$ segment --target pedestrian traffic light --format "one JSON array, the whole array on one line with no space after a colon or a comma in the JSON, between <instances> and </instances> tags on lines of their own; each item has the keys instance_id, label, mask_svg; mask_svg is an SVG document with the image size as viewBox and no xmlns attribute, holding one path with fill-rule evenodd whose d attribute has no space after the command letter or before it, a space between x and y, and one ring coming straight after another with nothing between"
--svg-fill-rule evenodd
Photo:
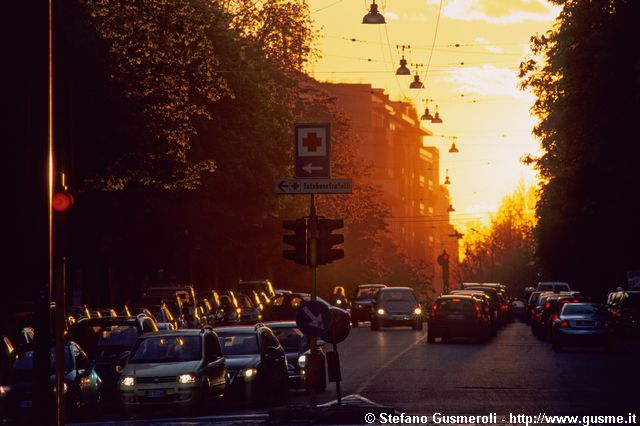
<instances>
[{"instance_id":1,"label":"pedestrian traffic light","mask_svg":"<svg viewBox=\"0 0 640 426\"><path fill-rule=\"evenodd\" d=\"M341 234L332 234L333 231L340 229L344 227L344 221L341 219L329 219L319 218L317 224L318 229L317 250L317 265L324 265L332 262L336 260L344 258L344 249L336 249L332 247L344 243L344 236Z\"/></svg>"},{"instance_id":2,"label":"pedestrian traffic light","mask_svg":"<svg viewBox=\"0 0 640 426\"><path fill-rule=\"evenodd\" d=\"M307 254L307 228L306 221L303 217L302 219L288 220L283 220L283 227L287 230L294 231L294 234L288 234L283 236L283 242L294 247L294 249L283 250L282 254L285 259L294 261L296 263L302 265L308 265Z\"/></svg>"}]
</instances>

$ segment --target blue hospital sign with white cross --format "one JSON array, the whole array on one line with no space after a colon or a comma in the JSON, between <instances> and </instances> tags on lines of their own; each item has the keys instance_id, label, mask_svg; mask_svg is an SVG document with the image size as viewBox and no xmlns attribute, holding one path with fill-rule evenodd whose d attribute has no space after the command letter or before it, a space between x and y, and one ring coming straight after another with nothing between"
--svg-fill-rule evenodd
<instances>
[{"instance_id":1,"label":"blue hospital sign with white cross","mask_svg":"<svg viewBox=\"0 0 640 426\"><path fill-rule=\"evenodd\" d=\"M330 178L330 137L329 124L296 124L294 133L295 141L295 178Z\"/></svg>"}]
</instances>

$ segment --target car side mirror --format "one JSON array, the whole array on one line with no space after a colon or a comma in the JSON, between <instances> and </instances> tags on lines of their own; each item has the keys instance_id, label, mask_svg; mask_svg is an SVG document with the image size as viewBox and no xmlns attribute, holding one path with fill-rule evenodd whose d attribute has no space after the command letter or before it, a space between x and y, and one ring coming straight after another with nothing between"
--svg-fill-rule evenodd
<instances>
[{"instance_id":1,"label":"car side mirror","mask_svg":"<svg viewBox=\"0 0 640 426\"><path fill-rule=\"evenodd\" d=\"M77 370L77 375L81 377L84 377L88 375L88 370L82 368Z\"/></svg>"}]
</instances>

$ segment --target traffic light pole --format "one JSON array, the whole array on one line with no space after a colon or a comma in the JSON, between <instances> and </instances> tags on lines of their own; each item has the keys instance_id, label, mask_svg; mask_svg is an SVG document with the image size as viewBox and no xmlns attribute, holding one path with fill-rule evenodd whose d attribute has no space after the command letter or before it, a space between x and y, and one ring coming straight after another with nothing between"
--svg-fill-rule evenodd
<instances>
[{"instance_id":1,"label":"traffic light pole","mask_svg":"<svg viewBox=\"0 0 640 426\"><path fill-rule=\"evenodd\" d=\"M311 194L310 197L309 235L309 264L311 275L311 287L310 296L312 301L317 300L317 241L318 235L317 218L315 204L315 194ZM308 374L315 379L318 367L317 362L317 338L314 336L309 336L310 349L309 366L309 370ZM310 407L315 408L317 405L317 390L314 382L309 388L309 401Z\"/></svg>"}]
</instances>

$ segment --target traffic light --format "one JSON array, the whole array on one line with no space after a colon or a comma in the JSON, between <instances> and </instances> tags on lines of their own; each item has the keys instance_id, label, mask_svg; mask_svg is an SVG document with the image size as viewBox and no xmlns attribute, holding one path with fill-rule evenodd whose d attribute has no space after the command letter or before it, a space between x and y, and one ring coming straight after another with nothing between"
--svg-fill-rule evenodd
<instances>
[{"instance_id":1,"label":"traffic light","mask_svg":"<svg viewBox=\"0 0 640 426\"><path fill-rule=\"evenodd\" d=\"M332 247L344 243L344 236L341 234L332 234L333 231L340 229L344 227L344 221L341 219L329 219L319 218L317 224L318 229L317 250L317 265L324 265L332 262L336 260L344 258L344 249L336 249Z\"/></svg>"},{"instance_id":2,"label":"traffic light","mask_svg":"<svg viewBox=\"0 0 640 426\"><path fill-rule=\"evenodd\" d=\"M283 220L283 227L287 230L294 231L294 234L288 234L283 236L283 242L294 247L295 249L283 250L282 254L285 259L291 260L300 265L308 265L307 256L307 228L306 221L303 217L302 219L288 220Z\"/></svg>"}]
</instances>

